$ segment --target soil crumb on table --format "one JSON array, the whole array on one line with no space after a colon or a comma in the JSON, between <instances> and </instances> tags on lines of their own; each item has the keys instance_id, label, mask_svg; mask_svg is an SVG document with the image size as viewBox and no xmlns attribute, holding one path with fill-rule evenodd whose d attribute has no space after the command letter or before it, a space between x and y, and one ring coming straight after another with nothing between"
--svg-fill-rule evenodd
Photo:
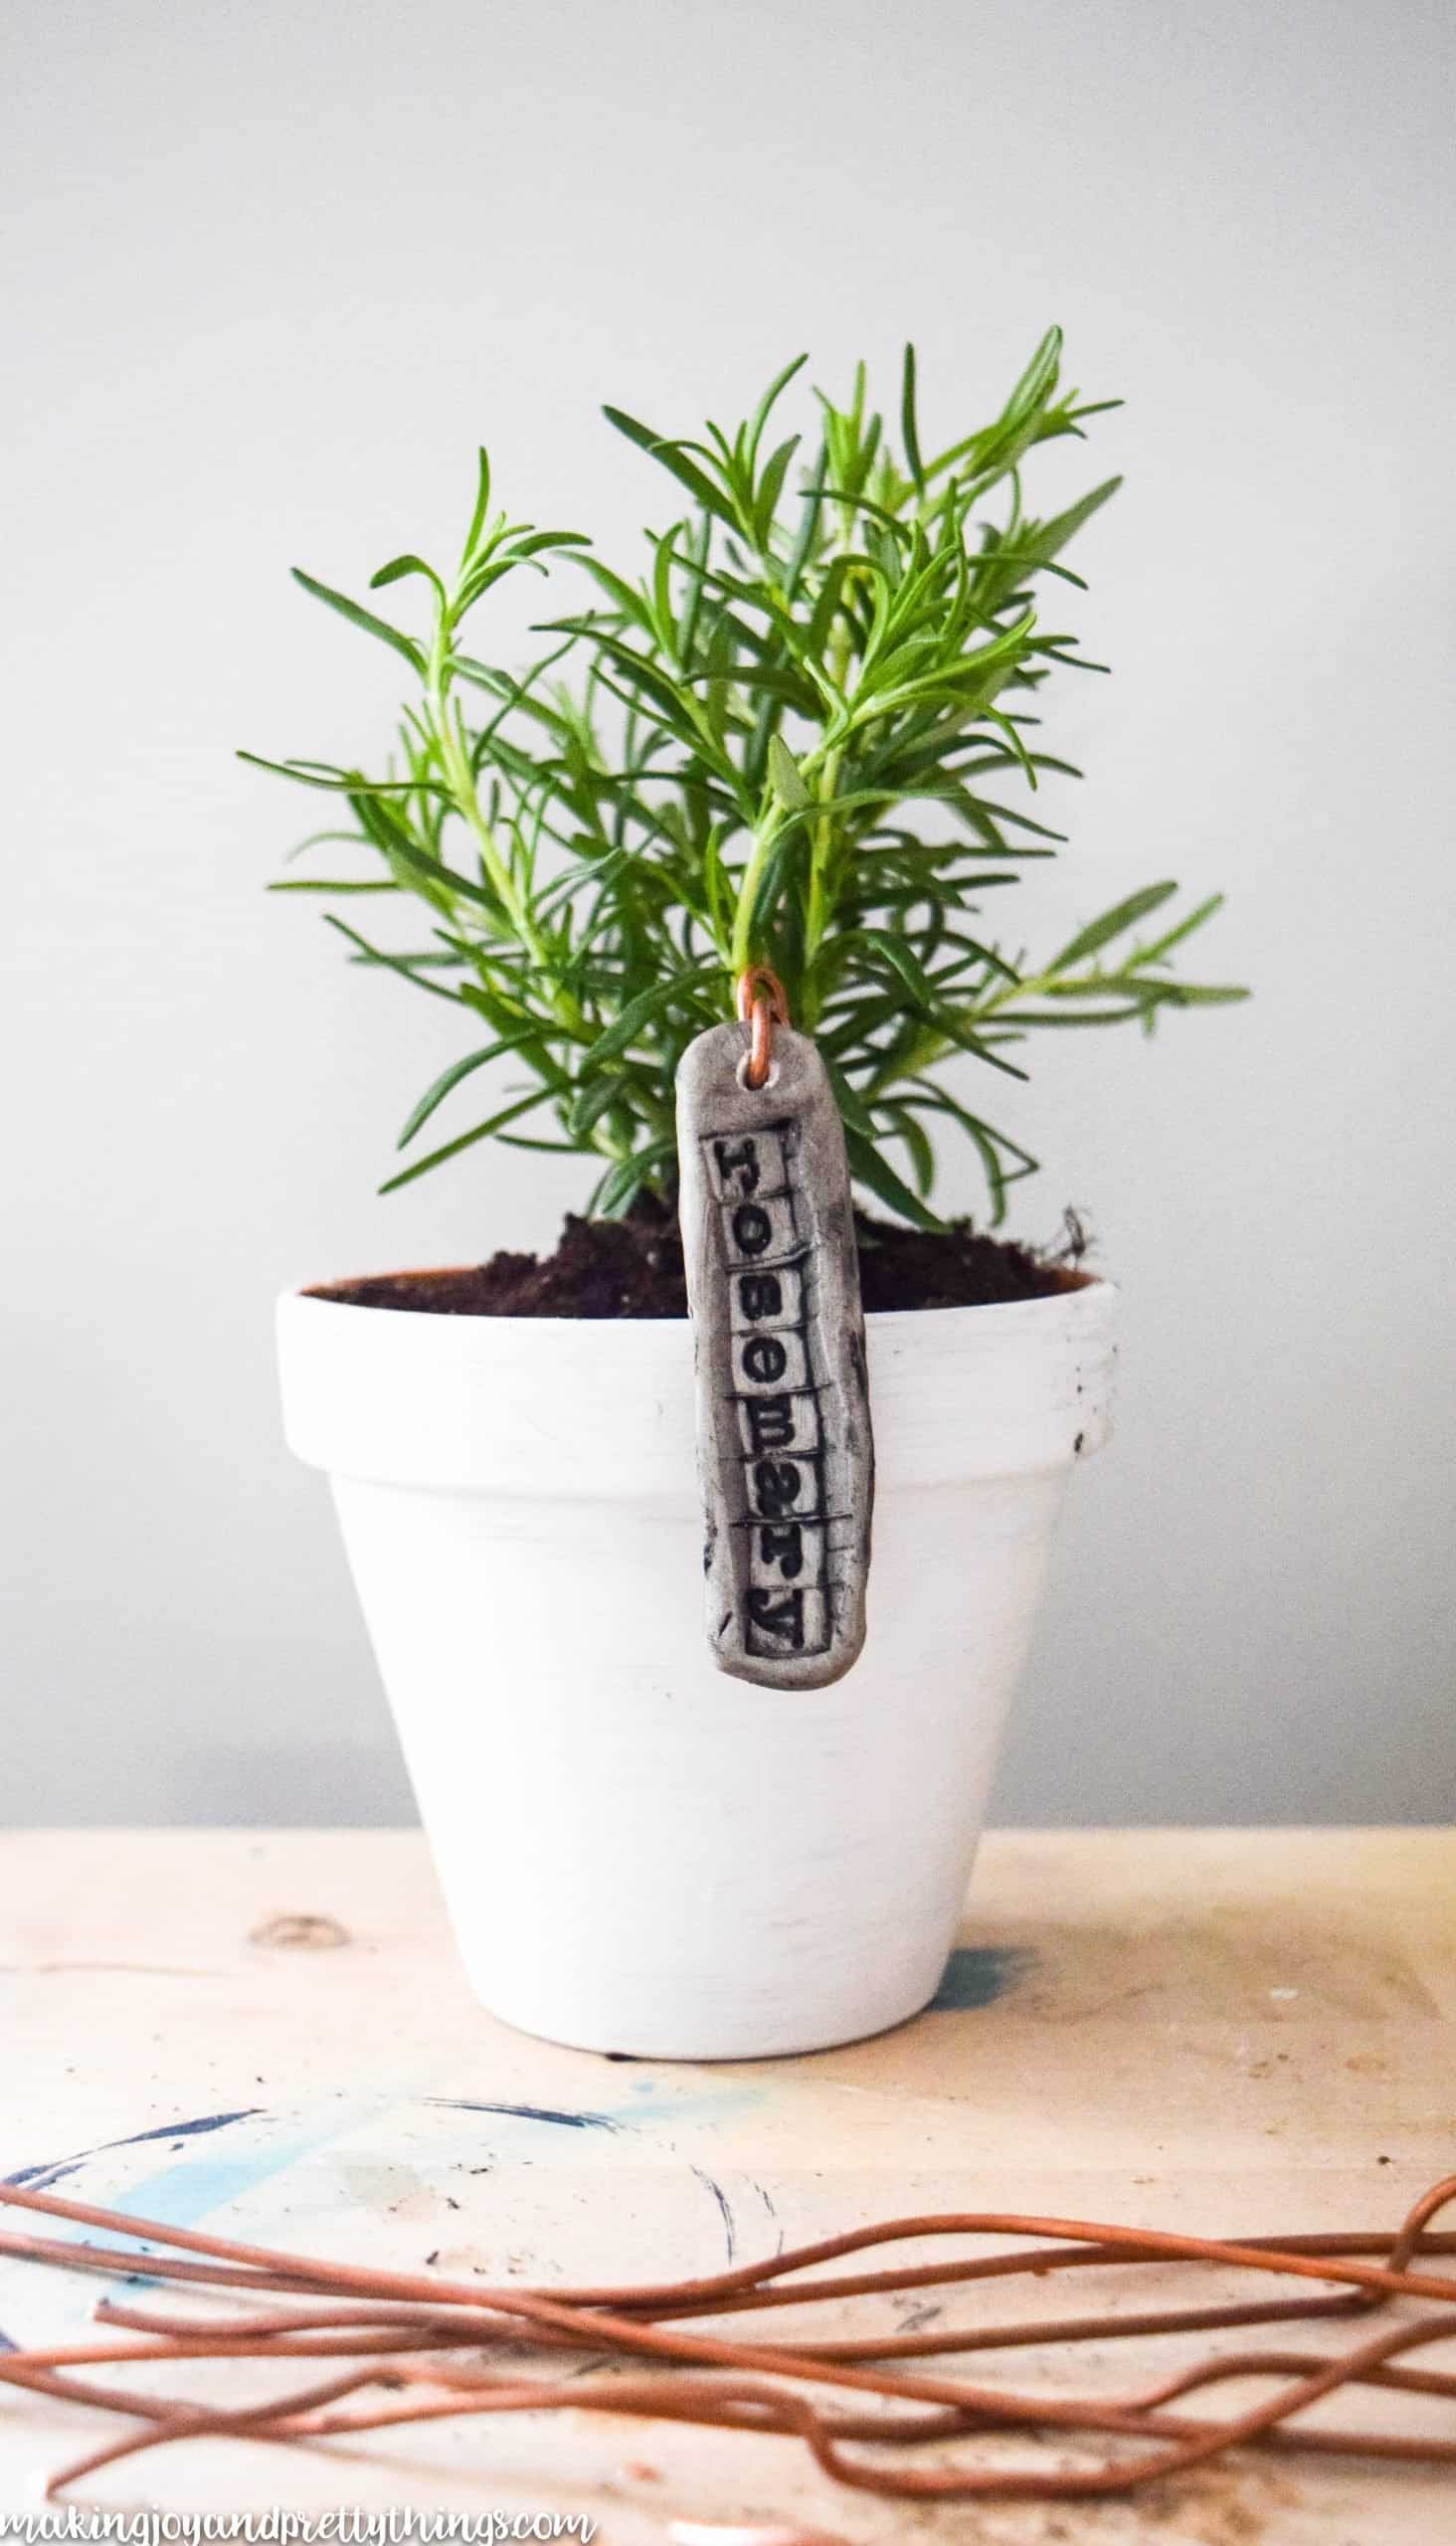
<instances>
[{"instance_id":1,"label":"soil crumb on table","mask_svg":"<svg viewBox=\"0 0 1456 2546\"><path fill-rule=\"evenodd\" d=\"M309 1295L353 1305L460 1316L671 1319L687 1314L682 1246L675 1216L661 1203L647 1202L620 1220L591 1220L568 1214L556 1251L545 1257L503 1250L481 1265L367 1276L313 1287ZM988 1305L1049 1296L1082 1283L1088 1276L1078 1269L1087 1242L1074 1214L1067 1214L1067 1236L1057 1252L1045 1252L977 1231L969 1221L954 1222L940 1235L856 1214L862 1300L866 1312Z\"/></svg>"}]
</instances>

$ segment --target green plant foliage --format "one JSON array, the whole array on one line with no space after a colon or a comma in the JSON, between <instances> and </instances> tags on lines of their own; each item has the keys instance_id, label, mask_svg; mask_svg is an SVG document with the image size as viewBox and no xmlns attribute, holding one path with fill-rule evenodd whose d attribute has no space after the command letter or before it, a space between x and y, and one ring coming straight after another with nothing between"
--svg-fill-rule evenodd
<instances>
[{"instance_id":1,"label":"green plant foliage","mask_svg":"<svg viewBox=\"0 0 1456 2546\"><path fill-rule=\"evenodd\" d=\"M384 947L339 913L327 914L357 963L387 969L460 1007L468 1045L410 1111L387 1192L488 1139L586 1153L600 1168L591 1207L609 1214L674 1182L673 1071L688 1040L732 1011L734 977L752 960L780 974L796 1023L817 1034L834 1080L857 1183L894 1212L931 1228L937 1134L969 1138L985 1172L995 1220L1035 1160L944 1082L942 1063L969 1053L987 1074L1026 1075L1009 1054L1037 1029L1133 1020L1150 1030L1162 1008L1239 1000L1241 990L1177 981L1169 958L1219 906L1215 896L1175 920L1170 881L1135 892L1041 963L1010 954L982 920L982 902L1060 841L1027 808L1043 771L1074 772L1042 749L1032 704L1055 667L1083 664L1074 639L1038 617L1039 589L1083 590L1062 552L1118 486L1112 478L1048 519L1026 510L1021 475L1030 454L1102 412L1059 386L1060 337L1050 331L994 421L926 455L913 350L905 354L896 448L868 401L862 365L846 406L818 393L814 432L780 435L776 417L804 358L778 375L747 422L675 440L611 407L606 417L660 469L673 509L636 578L612 569L579 534L515 524L494 507L484 452L469 531L453 574L403 553L372 577L374 594L409 585L419 634L299 572L305 591L406 661L417 685L393 757L377 776L312 760L257 763L339 798L342 820L301 844L365 852L358 870L278 885L347 902L362 894L406 895L418 915L414 946ZM570 602L544 619L541 658L517 674L481 656L466 624L495 583L524 566L569 581ZM509 1064L502 1100L434 1147L420 1138L495 1061Z\"/></svg>"}]
</instances>

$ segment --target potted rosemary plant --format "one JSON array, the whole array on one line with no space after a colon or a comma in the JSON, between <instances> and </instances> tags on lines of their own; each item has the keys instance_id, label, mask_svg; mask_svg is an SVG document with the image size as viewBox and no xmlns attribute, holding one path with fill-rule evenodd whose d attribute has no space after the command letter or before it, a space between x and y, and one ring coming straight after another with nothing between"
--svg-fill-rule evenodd
<instances>
[{"instance_id":1,"label":"potted rosemary plant","mask_svg":"<svg viewBox=\"0 0 1456 2546\"><path fill-rule=\"evenodd\" d=\"M933 1994L953 1932L1069 1468L1107 1435L1112 1286L936 1214L938 1144L972 1145L996 1226L1034 1160L992 1119L990 1094L1039 1031L1133 1020L1242 994L1177 979L1170 959L1217 904L1173 911L1174 884L1153 882L1034 960L1010 951L987 910L1058 841L1032 808L1039 775L1058 770L1035 711L1050 676L1080 660L1060 608L1081 586L1063 556L1117 481L1044 518L1022 496L1027 460L1101 412L1062 388L1053 330L993 420L934 449L922 438L910 352L892 437L857 382L847 405L819 396L808 439L778 423L802 364L790 365L736 430L673 440L611 408L608 419L662 471L669 502L637 573L612 568L579 534L518 525L494 505L487 459L455 569L400 554L373 576L379 610L299 574L304 589L403 660L412 685L394 753L372 773L311 760L262 763L334 800L324 839L358 850L346 873L291 876L277 889L321 894L351 957L457 1008L461 1050L409 1114L385 1192L494 1141L577 1151L592 1167L590 1198L554 1256L317 1286L279 1304L288 1439L330 1475L352 1565L465 1961L484 2001L521 2027L600 2050L709 2058L798 2051L886 2027ZM802 1648L807 1596L827 1644L850 1593L864 1607L871 1412L879 1466L866 1638L783 1684L706 1646L674 1094L696 1050L725 1052L743 1088L775 1085L774 1034L838 1119L783 1147L784 1202L730 1146L687 1241L754 1192L733 1225L765 1247L796 1178L851 1178L861 1210L819 1199L848 1291L832 1335L792 1328L780 1281L739 1286L779 1321L750 1365L813 1397L821 1350L863 1383L853 1258L868 1319L868 1403L849 1486L864 1506L820 1576L808 1555L845 1517L794 1497L792 1413L781 1415L778 1495L753 1524L786 1579L760 1613ZM523 566L550 576L539 660L506 670L475 632L492 588ZM357 925L362 894L414 911L413 934L391 943Z\"/></svg>"}]
</instances>

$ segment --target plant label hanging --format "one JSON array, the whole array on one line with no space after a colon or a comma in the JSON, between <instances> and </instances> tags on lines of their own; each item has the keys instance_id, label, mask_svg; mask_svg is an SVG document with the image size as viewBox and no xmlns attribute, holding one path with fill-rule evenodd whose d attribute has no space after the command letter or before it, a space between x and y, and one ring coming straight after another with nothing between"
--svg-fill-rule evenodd
<instances>
[{"instance_id":1,"label":"plant label hanging","mask_svg":"<svg viewBox=\"0 0 1456 2546\"><path fill-rule=\"evenodd\" d=\"M708 1640L719 1669L769 1688L808 1689L828 1685L849 1669L863 1646L873 1499L873 1449L857 1258L842 1125L823 1063L813 1041L770 1017L762 990L753 1000L753 1045L738 1022L700 1033L684 1053L676 1078L681 1219L689 1309L694 1324L698 1461L704 1506Z\"/></svg>"}]
</instances>

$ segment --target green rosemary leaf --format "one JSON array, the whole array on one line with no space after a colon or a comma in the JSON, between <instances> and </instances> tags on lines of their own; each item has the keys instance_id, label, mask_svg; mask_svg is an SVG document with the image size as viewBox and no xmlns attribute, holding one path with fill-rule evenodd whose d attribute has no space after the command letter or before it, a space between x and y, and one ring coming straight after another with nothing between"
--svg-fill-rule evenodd
<instances>
[{"instance_id":1,"label":"green rosemary leaf","mask_svg":"<svg viewBox=\"0 0 1456 2546\"><path fill-rule=\"evenodd\" d=\"M551 1091L542 1087L528 1094L388 1180L377 1188L381 1196L397 1190L483 1140L496 1134L507 1124L519 1118L546 1100Z\"/></svg>"},{"instance_id":2,"label":"green rosemary leaf","mask_svg":"<svg viewBox=\"0 0 1456 2546\"><path fill-rule=\"evenodd\" d=\"M385 894L397 892L401 886L393 879L322 879L310 877L273 880L264 888L272 893L305 893L335 895Z\"/></svg>"},{"instance_id":3,"label":"green rosemary leaf","mask_svg":"<svg viewBox=\"0 0 1456 2546\"><path fill-rule=\"evenodd\" d=\"M1169 881L1144 888L1127 897L1077 934L1052 960L1046 971L1051 974L1060 974L1086 959L1166 902L1178 889L1176 882Z\"/></svg>"},{"instance_id":4,"label":"green rosemary leaf","mask_svg":"<svg viewBox=\"0 0 1456 2546\"><path fill-rule=\"evenodd\" d=\"M473 512L461 553L461 566L466 565L475 552L483 530L488 510L491 484L491 468L486 449L482 446L478 451L477 490Z\"/></svg>"},{"instance_id":5,"label":"green rosemary leaf","mask_svg":"<svg viewBox=\"0 0 1456 2546\"><path fill-rule=\"evenodd\" d=\"M370 590L378 590L411 576L418 576L428 581L441 601L445 602L445 588L441 578L424 560L413 554L406 553L396 557L378 570L370 579ZM308 589L321 589L310 585Z\"/></svg>"},{"instance_id":6,"label":"green rosemary leaf","mask_svg":"<svg viewBox=\"0 0 1456 2546\"><path fill-rule=\"evenodd\" d=\"M792 755L780 737L776 734L771 736L768 745L768 766L770 778L781 804L792 813L811 807L812 800Z\"/></svg>"},{"instance_id":7,"label":"green rosemary leaf","mask_svg":"<svg viewBox=\"0 0 1456 2546\"><path fill-rule=\"evenodd\" d=\"M293 580L306 592L323 603L356 628L390 645L423 677L426 657L416 640L342 594L316 580L300 569L292 570Z\"/></svg>"},{"instance_id":8,"label":"green rosemary leaf","mask_svg":"<svg viewBox=\"0 0 1456 2546\"><path fill-rule=\"evenodd\" d=\"M851 1127L846 1127L846 1148L852 1178L899 1215L921 1228L934 1233L944 1233L945 1224L924 1200L911 1189L890 1166L879 1149Z\"/></svg>"},{"instance_id":9,"label":"green rosemary leaf","mask_svg":"<svg viewBox=\"0 0 1456 2546\"><path fill-rule=\"evenodd\" d=\"M532 1032L503 1037L453 1062L437 1078L411 1111L398 1137L397 1148L405 1148L448 1096L468 1076L485 1064L536 1039Z\"/></svg>"},{"instance_id":10,"label":"green rosemary leaf","mask_svg":"<svg viewBox=\"0 0 1456 2546\"><path fill-rule=\"evenodd\" d=\"M602 412L614 428L665 467L692 495L705 511L716 515L731 526L736 526L733 511L714 482L681 448L664 440L621 410L606 404Z\"/></svg>"},{"instance_id":11,"label":"green rosemary leaf","mask_svg":"<svg viewBox=\"0 0 1456 2546\"><path fill-rule=\"evenodd\" d=\"M671 1004L718 977L717 966L700 966L693 971L656 982L630 1000L613 1022L597 1037L583 1055L582 1066L584 1071L626 1051L641 1032Z\"/></svg>"},{"instance_id":12,"label":"green rosemary leaf","mask_svg":"<svg viewBox=\"0 0 1456 2546\"><path fill-rule=\"evenodd\" d=\"M324 923L349 940L364 961L395 972L438 997L457 1002L460 997L459 993L422 978L419 969L409 959L387 953L373 946L334 914L323 913Z\"/></svg>"},{"instance_id":13,"label":"green rosemary leaf","mask_svg":"<svg viewBox=\"0 0 1456 2546\"><path fill-rule=\"evenodd\" d=\"M901 433L906 461L917 492L923 495L925 488L925 471L920 450L916 405L916 378L917 362L914 344L906 343L903 360L901 406Z\"/></svg>"}]
</instances>

